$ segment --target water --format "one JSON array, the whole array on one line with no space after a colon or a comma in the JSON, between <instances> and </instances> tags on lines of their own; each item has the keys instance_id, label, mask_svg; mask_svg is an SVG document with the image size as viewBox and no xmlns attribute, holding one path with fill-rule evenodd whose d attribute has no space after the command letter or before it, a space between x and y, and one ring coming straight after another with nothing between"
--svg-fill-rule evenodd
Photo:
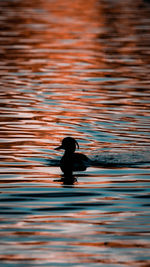
<instances>
[{"instance_id":1,"label":"water","mask_svg":"<svg viewBox=\"0 0 150 267\"><path fill-rule=\"evenodd\" d=\"M5 267L14 266L91 266L117 267L134 266L150 266L150 233L149 229L150 225L150 185L149 181L150 175L150 130L149 88L150 84L150 30L150 8L149 1L115 1L105 0L101 1L91 0L64 1L40 0L36 1L6 0L0 0L0 23L1 27L0 44L1 61L0 59L1 137L0 147L1 151L1 173L0 184L1 188L0 215L0 265ZM65 181L58 166L62 153L54 150L65 136L75 137L79 142L80 150L91 158L91 163L85 172L77 172L71 181Z\"/></svg>"}]
</instances>

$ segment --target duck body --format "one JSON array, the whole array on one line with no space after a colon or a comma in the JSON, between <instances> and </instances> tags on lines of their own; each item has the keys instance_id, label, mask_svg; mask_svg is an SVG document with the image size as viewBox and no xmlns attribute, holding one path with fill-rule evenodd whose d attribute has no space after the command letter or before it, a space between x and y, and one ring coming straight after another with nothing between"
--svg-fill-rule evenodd
<instances>
[{"instance_id":1,"label":"duck body","mask_svg":"<svg viewBox=\"0 0 150 267\"><path fill-rule=\"evenodd\" d=\"M88 163L88 159L84 154L78 153L72 153L71 155L67 153L65 153L61 159L60 163L60 167L61 169L64 173L68 171L70 172L71 171L85 171L87 166L86 165L87 161Z\"/></svg>"},{"instance_id":2,"label":"duck body","mask_svg":"<svg viewBox=\"0 0 150 267\"><path fill-rule=\"evenodd\" d=\"M70 137L67 137L62 140L62 145L56 148L56 150L63 149L66 151L60 161L60 167L64 175L72 175L72 172L75 171L85 171L87 167L89 160L89 159L86 155L79 153L75 153L75 150L77 146L79 149L79 146L77 142L74 138Z\"/></svg>"}]
</instances>

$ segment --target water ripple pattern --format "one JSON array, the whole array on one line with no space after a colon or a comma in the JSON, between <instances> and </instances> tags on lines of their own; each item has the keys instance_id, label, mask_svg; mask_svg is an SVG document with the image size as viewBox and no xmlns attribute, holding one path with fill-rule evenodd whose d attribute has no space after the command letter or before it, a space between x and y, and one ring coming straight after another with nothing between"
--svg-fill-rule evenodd
<instances>
[{"instance_id":1,"label":"water ripple pattern","mask_svg":"<svg viewBox=\"0 0 150 267\"><path fill-rule=\"evenodd\" d=\"M25 1L17 0L0 0L0 105L1 117L0 124L0 184L1 189L0 200L0 265L4 267L50 266L123 267L128 266L145 267L150 265L150 230L150 120L150 30L150 6L149 1L81 0L72 1L66 0L30 0ZM66 182L58 165L63 152L54 150L65 136L72 136L79 142L80 150L90 158L91 163L85 172L76 172L72 180Z\"/></svg>"}]
</instances>

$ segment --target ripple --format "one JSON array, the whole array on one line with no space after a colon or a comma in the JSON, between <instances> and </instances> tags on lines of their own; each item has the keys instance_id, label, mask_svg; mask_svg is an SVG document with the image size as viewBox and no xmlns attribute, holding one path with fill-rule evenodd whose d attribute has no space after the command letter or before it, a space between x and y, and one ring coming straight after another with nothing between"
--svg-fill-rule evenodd
<instances>
[{"instance_id":1,"label":"ripple","mask_svg":"<svg viewBox=\"0 0 150 267\"><path fill-rule=\"evenodd\" d=\"M0 21L1 25L0 48L0 77L1 127L0 134L1 174L0 185L1 189L0 200L0 232L1 242L0 247L1 253L0 258L1 264L5 267L9 265L22 266L105 266L150 266L149 247L149 197L150 193L149 170L150 161L149 130L150 126L149 95L149 73L150 8L147 1L134 2L130 1L71 1L34 1L0 1ZM63 152L53 150L64 137L69 135L76 138L80 145L80 150L90 158L90 164L85 172L76 172L71 181L65 180L58 165Z\"/></svg>"}]
</instances>

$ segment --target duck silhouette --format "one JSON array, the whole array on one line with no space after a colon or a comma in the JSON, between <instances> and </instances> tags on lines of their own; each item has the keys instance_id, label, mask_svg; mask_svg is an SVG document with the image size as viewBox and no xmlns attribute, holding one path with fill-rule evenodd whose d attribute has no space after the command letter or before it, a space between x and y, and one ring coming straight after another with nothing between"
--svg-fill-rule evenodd
<instances>
[{"instance_id":1,"label":"duck silhouette","mask_svg":"<svg viewBox=\"0 0 150 267\"><path fill-rule=\"evenodd\" d=\"M76 148L80 149L79 148L79 145L77 141L73 138L71 137L67 137L62 140L62 144L58 147L54 149L57 150L64 149L65 151L63 156L60 161L60 167L65 177L72 176L73 171L85 171L88 165L89 159L86 155L79 153L75 153Z\"/></svg>"}]
</instances>

